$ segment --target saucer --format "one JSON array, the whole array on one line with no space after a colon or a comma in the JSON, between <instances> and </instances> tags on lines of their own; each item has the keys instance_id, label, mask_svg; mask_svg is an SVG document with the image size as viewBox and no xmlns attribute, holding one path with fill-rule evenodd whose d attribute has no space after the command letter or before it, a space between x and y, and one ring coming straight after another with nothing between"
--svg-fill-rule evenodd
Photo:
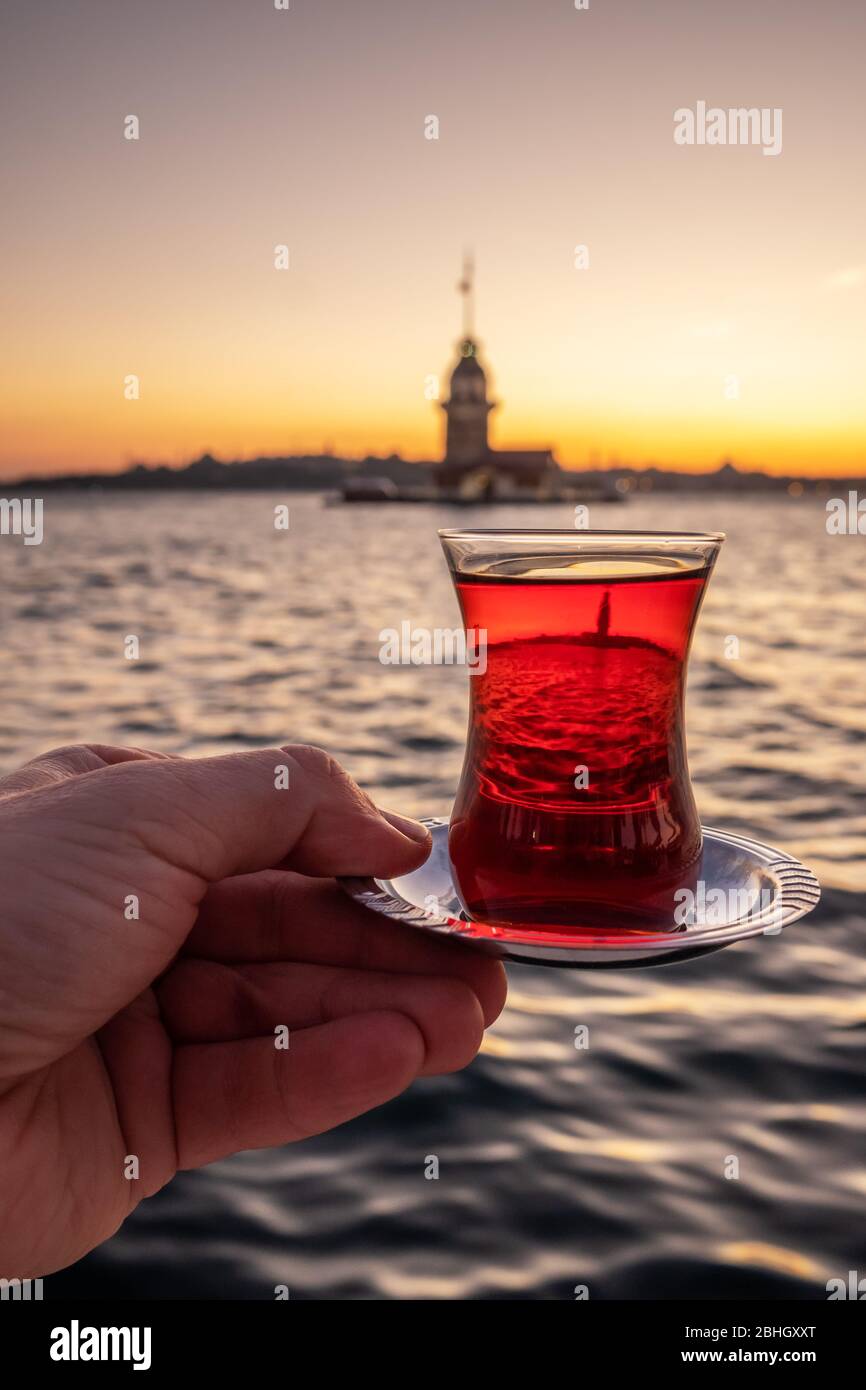
<instances>
[{"instance_id":1,"label":"saucer","mask_svg":"<svg viewBox=\"0 0 866 1390\"><path fill-rule=\"evenodd\" d=\"M565 967L615 968L669 964L716 951L739 940L758 935L774 935L812 910L820 899L820 887L813 873L790 855L750 839L703 826L703 851L697 877L705 886L686 919L663 929L593 929L584 923L572 933L568 928L535 929L471 921L456 894L448 851L448 817L420 818L431 831L433 845L429 858L419 869L395 879L345 878L339 881L349 896L385 916L425 931L451 936L473 948L516 962Z\"/></svg>"}]
</instances>

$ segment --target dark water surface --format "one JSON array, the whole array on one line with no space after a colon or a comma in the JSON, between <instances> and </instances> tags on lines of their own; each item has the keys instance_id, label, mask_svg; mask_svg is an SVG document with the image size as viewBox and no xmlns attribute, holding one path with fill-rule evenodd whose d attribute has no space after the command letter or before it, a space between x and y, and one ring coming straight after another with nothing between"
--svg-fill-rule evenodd
<instances>
[{"instance_id":1,"label":"dark water surface","mask_svg":"<svg viewBox=\"0 0 866 1390\"><path fill-rule=\"evenodd\" d=\"M809 862L825 889L821 907L801 924L692 963L650 971L597 973L511 967L509 1006L467 1073L420 1082L404 1097L334 1133L285 1150L246 1154L178 1179L143 1206L109 1244L46 1285L46 1295L273 1298L274 1284L288 1284L293 1298L572 1298L575 1285L588 1283L591 1297L826 1297L826 1280L866 1269L866 978L863 887L866 880L866 539L827 536L820 500L725 498L647 499L592 509L592 525L725 530L729 536L709 588L692 653L687 716L692 774L703 822L763 838ZM86 739L201 754L296 740L326 745L383 805L412 814L447 813L463 759L467 677L460 669L381 666L380 628L455 626L458 611L434 532L439 525L570 526L569 508L467 512L417 506L325 508L317 497L290 498L291 531L273 530L274 496L48 497L42 547L0 546L3 681L0 702L0 767L4 771L49 746ZM141 637L141 660L123 660L125 634ZM588 1025L590 1049L575 1051L574 1028ZM425 1157L439 1156L439 1181L424 1179ZM739 1180L724 1177L728 1156L739 1159ZM729 637L739 638L739 660L725 657Z\"/></svg>"}]
</instances>

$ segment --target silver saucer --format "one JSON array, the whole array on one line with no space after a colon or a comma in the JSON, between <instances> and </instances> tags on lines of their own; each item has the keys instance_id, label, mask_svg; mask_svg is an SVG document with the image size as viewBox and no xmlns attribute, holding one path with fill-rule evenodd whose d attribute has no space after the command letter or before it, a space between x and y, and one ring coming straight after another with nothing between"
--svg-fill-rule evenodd
<instances>
[{"instance_id":1,"label":"silver saucer","mask_svg":"<svg viewBox=\"0 0 866 1390\"><path fill-rule=\"evenodd\" d=\"M347 878L340 881L349 895L371 909L419 929L444 934L499 957L526 964L602 968L668 964L716 951L734 942L761 934L774 935L812 910L820 900L820 886L813 873L791 856L753 840L703 826L703 852L698 877L706 885L703 906L699 901L691 917L664 930L584 931L580 943L550 942L551 931L506 928L470 921L455 891L448 851L448 818L421 818L431 831L434 846L426 863L410 874L391 880Z\"/></svg>"}]
</instances>

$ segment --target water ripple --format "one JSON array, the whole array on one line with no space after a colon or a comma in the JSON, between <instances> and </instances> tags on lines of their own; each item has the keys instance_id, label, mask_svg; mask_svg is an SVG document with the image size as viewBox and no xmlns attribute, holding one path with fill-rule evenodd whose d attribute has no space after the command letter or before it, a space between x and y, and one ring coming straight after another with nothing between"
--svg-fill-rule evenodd
<instances>
[{"instance_id":1,"label":"water ripple","mask_svg":"<svg viewBox=\"0 0 866 1390\"><path fill-rule=\"evenodd\" d=\"M689 757L704 822L764 837L810 862L824 883L820 911L788 932L661 972L605 974L512 969L510 1005L466 1074L424 1081L385 1109L299 1147L249 1154L176 1179L103 1248L51 1282L53 1294L272 1298L275 1283L288 1283L293 1298L572 1298L583 1283L594 1297L824 1298L827 1278L865 1269L866 957L863 950L866 841L863 572L856 545L827 535L817 500L674 497L593 509L593 525L728 531L694 642L688 702ZM0 756L5 767L73 738L146 744L195 755L294 739L327 745L382 802L413 815L446 811L460 770L466 719L465 675L447 668L382 668L377 657L382 627L454 625L458 613L434 532L455 517L428 507L323 509L318 498L293 498L289 533L274 533L271 495L49 498L43 547L0 547L0 590L5 662ZM571 526L572 516L554 507L532 512L531 526ZM493 525L528 524L525 512L501 510ZM139 635L141 660L125 660L124 637ZM439 1181L424 1179L426 1155L440 1157ZM488 515L464 512L460 525L492 524ZM588 1028L588 1049L574 1048L577 1026Z\"/></svg>"}]
</instances>

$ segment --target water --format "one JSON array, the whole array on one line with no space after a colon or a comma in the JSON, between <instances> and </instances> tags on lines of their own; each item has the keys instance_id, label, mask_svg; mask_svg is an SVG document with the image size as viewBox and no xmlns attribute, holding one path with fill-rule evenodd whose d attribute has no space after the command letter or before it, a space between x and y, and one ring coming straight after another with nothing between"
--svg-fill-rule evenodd
<instances>
[{"instance_id":1,"label":"water","mask_svg":"<svg viewBox=\"0 0 866 1390\"><path fill-rule=\"evenodd\" d=\"M806 860L822 879L824 900L814 915L785 932L669 969L595 974L512 967L510 1003L472 1068L459 1075L423 1081L392 1105L307 1144L245 1155L175 1179L100 1250L46 1284L46 1295L273 1298L274 1284L288 1284L293 1298L571 1298L578 1283L595 1297L825 1297L826 1279L866 1271L866 974L863 903L866 826L864 667L866 584L863 537L827 537L820 500L648 497L591 511L594 526L725 530L729 534L701 613L691 661L687 722L692 773L703 822L758 836ZM4 771L49 746L88 738L200 755L295 739L326 745L385 806L412 814L448 811L461 768L466 721L466 674L452 668L398 668L378 663L382 627L455 625L458 609L434 533L437 525L569 525L568 509L325 508L317 497L291 498L291 531L273 530L274 495L190 495L182 497L48 497L42 547L0 541L0 619L3 635L0 765ZM139 636L141 660L124 660L123 637ZM439 1157L440 1180L424 1180L425 1157ZM589 1026L589 1050L574 1049L576 1026ZM739 1159L739 1180L724 1178L727 1156Z\"/></svg>"}]
</instances>

